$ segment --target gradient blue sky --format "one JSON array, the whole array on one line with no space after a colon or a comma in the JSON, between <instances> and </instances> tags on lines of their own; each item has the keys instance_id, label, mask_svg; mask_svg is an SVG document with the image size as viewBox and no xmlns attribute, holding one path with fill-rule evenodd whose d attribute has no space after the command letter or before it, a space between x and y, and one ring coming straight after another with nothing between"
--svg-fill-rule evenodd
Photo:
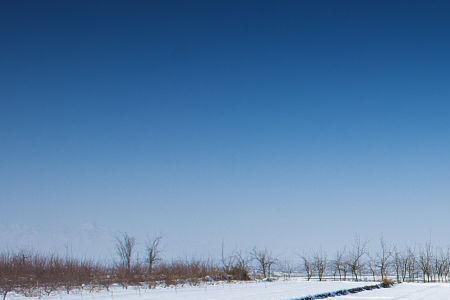
<instances>
[{"instance_id":1,"label":"gradient blue sky","mask_svg":"<svg viewBox=\"0 0 450 300\"><path fill-rule=\"evenodd\" d=\"M267 246L280 254L318 247L333 249L352 239L354 232L374 241L381 234L397 243L422 242L430 237L442 245L450 244L450 183L450 3L446 1L231 1L217 2L179 1L4 1L0 13L0 248L30 246L42 249L58 249L69 244L78 255L108 255L112 235L125 230L140 238L158 233L164 236L166 255L215 255L223 239L229 247Z\"/></svg>"}]
</instances>

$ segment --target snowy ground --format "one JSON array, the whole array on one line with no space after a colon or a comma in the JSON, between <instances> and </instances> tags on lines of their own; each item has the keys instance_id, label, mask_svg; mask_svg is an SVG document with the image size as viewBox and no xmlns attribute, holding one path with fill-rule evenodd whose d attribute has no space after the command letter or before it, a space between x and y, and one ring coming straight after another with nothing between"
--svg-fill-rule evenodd
<instances>
[{"instance_id":1,"label":"snowy ground","mask_svg":"<svg viewBox=\"0 0 450 300\"><path fill-rule=\"evenodd\" d=\"M315 281L309 282L294 279L287 281L237 283L231 284L225 283L221 284L172 288L140 289L131 288L127 290L116 288L109 292L104 291L91 293L84 291L83 293L75 292L69 295L62 292L48 297L41 297L42 300L140 300L148 299L161 300L239 300L243 299L250 300L284 300L298 298L322 293L374 284L366 282L319 282ZM450 284L434 284L407 283L396 285L391 288L366 291L355 294L330 298L338 300L372 300L376 299L409 300L450 300ZM38 298L33 298L13 295L9 295L6 300L37 300Z\"/></svg>"},{"instance_id":2,"label":"snowy ground","mask_svg":"<svg viewBox=\"0 0 450 300\"><path fill-rule=\"evenodd\" d=\"M243 283L207 285L196 287L160 288L148 290L144 289L137 290L130 288L126 290L120 288L114 289L112 293L107 291L92 293L84 292L81 294L75 294L67 295L63 293L58 294L48 297L43 297L40 299L65 300L116 300L120 299L133 300L153 299L158 300L239 300L245 299L248 300L276 300L291 299L310 295L363 286L369 284L362 282L307 282L301 279L285 281L281 280L273 282L255 282ZM38 298L27 298L20 296L9 296L7 300L35 300Z\"/></svg>"},{"instance_id":3,"label":"snowy ground","mask_svg":"<svg viewBox=\"0 0 450 300\"><path fill-rule=\"evenodd\" d=\"M405 284L400 284L388 289L381 289L363 292L351 295L334 298L337 300L341 300L348 299L346 300L390 299L395 300L399 299L406 300L420 300L424 299L429 300L450 300L450 284L437 284L429 283L425 284L415 283L403 283Z\"/></svg>"}]
</instances>

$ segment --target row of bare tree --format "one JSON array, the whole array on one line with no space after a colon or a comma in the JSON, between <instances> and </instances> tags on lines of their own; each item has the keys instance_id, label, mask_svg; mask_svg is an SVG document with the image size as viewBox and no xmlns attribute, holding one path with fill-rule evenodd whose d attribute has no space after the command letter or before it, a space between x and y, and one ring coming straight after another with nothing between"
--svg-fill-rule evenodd
<instances>
[{"instance_id":1,"label":"row of bare tree","mask_svg":"<svg viewBox=\"0 0 450 300\"><path fill-rule=\"evenodd\" d=\"M110 270L106 267L87 260L80 260L69 258L62 258L56 255L44 255L22 251L19 253L4 253L0 255L0 291L4 300L9 292L15 291L28 296L46 294L48 295L58 289L64 289L68 293L76 287L80 287L86 283L96 283L91 285L93 287L102 285L109 286L107 274L110 274Z\"/></svg>"},{"instance_id":2,"label":"row of bare tree","mask_svg":"<svg viewBox=\"0 0 450 300\"><path fill-rule=\"evenodd\" d=\"M428 282L433 281L448 282L450 273L450 249L443 250L428 243L423 247L399 249L381 238L378 249L372 253L368 252L367 243L357 237L349 248L345 248L330 256L322 250L302 255L293 263L287 260L282 260L266 249L254 248L250 252L234 251L226 256L223 243L220 261L208 260L179 260L167 261L162 259L161 244L161 237L150 239L146 243L144 259L140 260L136 249L136 239L125 233L116 238L115 249L118 260L113 264L98 263L93 261L60 256L52 254L46 255L30 252L6 253L0 254L0 292L4 300L9 293L14 292L26 295L48 295L55 291L65 290L68 294L75 289L91 290L108 289L114 284L127 288L131 285L152 287L157 284L196 284L202 281L233 280L270 279L275 274L290 278L293 274L303 276L308 280L371 280L375 281L394 280L398 282L411 281L419 281Z\"/></svg>"},{"instance_id":3,"label":"row of bare tree","mask_svg":"<svg viewBox=\"0 0 450 300\"><path fill-rule=\"evenodd\" d=\"M172 285L177 284L197 284L202 281L249 280L248 264L247 260L233 256L226 268L219 263L209 259L205 260L178 260L166 261L162 259L160 246L162 238L158 237L151 239L146 243L144 259L140 261L136 248L136 239L125 233L115 239L115 250L117 257L117 261L111 264L99 263L90 260L65 257L54 254L44 255L30 251L6 252L0 254L0 294L4 300L9 293L13 292L28 296L35 296L48 295L56 291L64 291L68 293L75 289L91 291L102 289L110 290L111 285L119 285L125 288L144 285L150 288L158 284Z\"/></svg>"},{"instance_id":4,"label":"row of bare tree","mask_svg":"<svg viewBox=\"0 0 450 300\"><path fill-rule=\"evenodd\" d=\"M130 268L119 265L105 265L86 260L60 257L55 255L44 255L28 252L19 253L4 253L0 255L0 292L4 300L10 292L13 292L28 296L34 296L49 295L56 291L64 291L69 293L73 290L82 290L91 291L103 289L109 291L112 285L119 285L125 288L132 286L143 286L151 288L157 284L173 285L178 284L188 284L195 285L202 281L237 280L242 280L246 278L233 276L237 269L232 268L229 274L217 264L209 260L178 260L167 262L161 261L150 270L148 264L136 262L130 263Z\"/></svg>"},{"instance_id":5,"label":"row of bare tree","mask_svg":"<svg viewBox=\"0 0 450 300\"><path fill-rule=\"evenodd\" d=\"M429 242L423 247L414 248L410 247L401 250L391 244L380 238L378 250L374 253L370 253L367 248L367 242L363 242L357 237L350 248L337 251L332 258L322 251L315 252L309 255L302 255L302 271L307 279L316 278L320 281L327 279L338 280L353 280L358 281L362 279L375 281L394 280L398 282L413 282L417 281L426 282L448 282L450 274L450 248L444 249L434 246Z\"/></svg>"}]
</instances>

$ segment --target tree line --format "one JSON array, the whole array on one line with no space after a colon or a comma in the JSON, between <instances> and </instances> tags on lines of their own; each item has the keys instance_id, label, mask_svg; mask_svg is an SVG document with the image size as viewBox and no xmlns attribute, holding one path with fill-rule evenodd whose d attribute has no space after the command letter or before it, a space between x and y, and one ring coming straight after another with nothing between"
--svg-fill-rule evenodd
<instances>
[{"instance_id":1,"label":"tree line","mask_svg":"<svg viewBox=\"0 0 450 300\"><path fill-rule=\"evenodd\" d=\"M360 238L355 238L354 243L348 248L336 251L332 257L321 251L315 252L309 255L302 255L303 271L307 279L316 278L320 281L327 279L338 280L352 280L356 281L365 280L379 281L392 280L399 283L404 282L449 282L450 268L450 248L442 248L433 246L431 242L427 242L424 247L408 247L400 249L380 238L379 243L378 250L369 252L367 248L368 243L360 240Z\"/></svg>"},{"instance_id":2,"label":"tree line","mask_svg":"<svg viewBox=\"0 0 450 300\"><path fill-rule=\"evenodd\" d=\"M109 291L114 284L126 288L133 286L151 288L157 285L196 284L207 281L242 281L256 279L270 280L276 277L288 278L294 276L301 276L308 280L350 280L359 281L363 280L407 282L448 282L450 273L450 249L435 247L429 242L422 247L400 249L380 238L377 250L370 252L367 247L368 243L356 237L350 247L341 249L330 255L323 251L299 254L295 261L282 259L265 248L254 248L249 251L236 250L226 254L223 242L219 259L163 260L161 248L162 237L150 238L146 244L144 254L140 260L136 248L136 238L126 233L115 238L115 252L117 260L113 263L101 263L90 260L52 254L45 255L31 251L5 252L0 255L0 292L4 300L8 294L12 292L28 296L49 295L56 291L64 291L68 293L74 290L94 291L103 289Z\"/></svg>"}]
</instances>

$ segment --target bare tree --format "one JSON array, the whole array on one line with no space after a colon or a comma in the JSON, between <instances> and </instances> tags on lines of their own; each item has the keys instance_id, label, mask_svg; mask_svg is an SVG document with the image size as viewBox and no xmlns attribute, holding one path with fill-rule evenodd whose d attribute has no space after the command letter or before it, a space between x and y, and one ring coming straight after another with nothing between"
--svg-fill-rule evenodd
<instances>
[{"instance_id":1,"label":"bare tree","mask_svg":"<svg viewBox=\"0 0 450 300\"><path fill-rule=\"evenodd\" d=\"M401 271L401 281L404 282L406 281L406 277L408 273L408 267L410 263L410 257L407 251L403 252L402 252L400 260L401 260L400 273Z\"/></svg>"},{"instance_id":2,"label":"bare tree","mask_svg":"<svg viewBox=\"0 0 450 300\"><path fill-rule=\"evenodd\" d=\"M273 265L277 262L277 259L274 257L272 255L266 248L264 249L257 249L256 247L252 250L251 254L252 258L257 262L259 271L261 272L264 278L270 278L271 274L271 269Z\"/></svg>"},{"instance_id":3,"label":"bare tree","mask_svg":"<svg viewBox=\"0 0 450 300\"><path fill-rule=\"evenodd\" d=\"M392 254L391 245L387 244L383 237L381 237L380 240L380 250L377 254L378 266L381 276L382 281L383 280L387 277L389 268L389 264Z\"/></svg>"},{"instance_id":4,"label":"bare tree","mask_svg":"<svg viewBox=\"0 0 450 300\"><path fill-rule=\"evenodd\" d=\"M222 267L224 271L226 274L230 274L232 268L236 260L236 259L235 255L230 255L226 256L225 253L225 248L224 243L222 240L221 249L221 261ZM238 256L242 258L242 254L239 250Z\"/></svg>"},{"instance_id":5,"label":"bare tree","mask_svg":"<svg viewBox=\"0 0 450 300\"><path fill-rule=\"evenodd\" d=\"M294 273L294 268L290 261L288 260L284 260L282 267L283 275L284 279L286 280L291 278L293 271Z\"/></svg>"},{"instance_id":6,"label":"bare tree","mask_svg":"<svg viewBox=\"0 0 450 300\"><path fill-rule=\"evenodd\" d=\"M351 270L351 266L348 260L344 260L342 265L342 269L343 279L345 282L347 279L347 275L350 271Z\"/></svg>"},{"instance_id":7,"label":"bare tree","mask_svg":"<svg viewBox=\"0 0 450 300\"><path fill-rule=\"evenodd\" d=\"M445 254L445 265L443 274L444 278L444 282L448 282L448 277L450 273L450 250L448 247Z\"/></svg>"},{"instance_id":8,"label":"bare tree","mask_svg":"<svg viewBox=\"0 0 450 300\"><path fill-rule=\"evenodd\" d=\"M393 265L395 270L396 278L397 282L400 283L401 274L402 260L401 253L395 248L394 247L393 256Z\"/></svg>"},{"instance_id":9,"label":"bare tree","mask_svg":"<svg viewBox=\"0 0 450 300\"><path fill-rule=\"evenodd\" d=\"M148 275L151 275L153 271L154 267L157 262L161 260L160 255L161 254L160 245L162 239L161 235L151 239L147 241L146 246L146 260L148 265L147 272Z\"/></svg>"},{"instance_id":10,"label":"bare tree","mask_svg":"<svg viewBox=\"0 0 450 300\"><path fill-rule=\"evenodd\" d=\"M121 237L116 237L116 252L119 257L121 266L126 268L127 272L131 272L132 266L132 260L136 242L135 238L131 236L126 233L123 233Z\"/></svg>"},{"instance_id":11,"label":"bare tree","mask_svg":"<svg viewBox=\"0 0 450 300\"><path fill-rule=\"evenodd\" d=\"M16 256L8 254L3 254L0 258L0 291L2 295L3 300L5 300L8 293L12 292L16 288L18 283L19 275L18 269L16 265L19 257L16 254Z\"/></svg>"},{"instance_id":12,"label":"bare tree","mask_svg":"<svg viewBox=\"0 0 450 300\"><path fill-rule=\"evenodd\" d=\"M433 262L432 264L433 258L433 247L430 241L425 246L424 254L425 260L426 264L425 262L427 276L427 280L428 282L432 282L433 280Z\"/></svg>"},{"instance_id":13,"label":"bare tree","mask_svg":"<svg viewBox=\"0 0 450 300\"><path fill-rule=\"evenodd\" d=\"M327 269L327 255L322 252L324 251L318 251L314 256L314 262L313 262L315 270L317 271L317 274L320 282L323 280L323 277Z\"/></svg>"},{"instance_id":14,"label":"bare tree","mask_svg":"<svg viewBox=\"0 0 450 300\"><path fill-rule=\"evenodd\" d=\"M418 261L421 271L422 271L423 281L424 282L428 281L429 283L432 279L432 269L433 271L432 264L432 255L433 257L432 250L432 246L430 242L426 243L425 248L421 250L419 254Z\"/></svg>"},{"instance_id":15,"label":"bare tree","mask_svg":"<svg viewBox=\"0 0 450 300\"><path fill-rule=\"evenodd\" d=\"M244 256L241 250L235 250L232 255L225 255L224 244L222 241L221 250L221 262L222 268L225 273L228 280L232 279L239 280L250 280L249 271L249 262L248 258Z\"/></svg>"},{"instance_id":16,"label":"bare tree","mask_svg":"<svg viewBox=\"0 0 450 300\"><path fill-rule=\"evenodd\" d=\"M366 254L366 250L367 242L361 242L360 237L356 236L354 240L354 242L351 249L349 253L349 262L352 273L354 276L356 281L358 281L358 275L360 275L362 270L364 267L364 263L362 259L365 254Z\"/></svg>"},{"instance_id":17,"label":"bare tree","mask_svg":"<svg viewBox=\"0 0 450 300\"><path fill-rule=\"evenodd\" d=\"M303 271L305 272L308 281L311 279L314 273L314 264L312 259L305 255L302 256L303 264Z\"/></svg>"},{"instance_id":18,"label":"bare tree","mask_svg":"<svg viewBox=\"0 0 450 300\"><path fill-rule=\"evenodd\" d=\"M234 278L234 279L241 280L248 280L250 279L249 272L249 259L245 256L243 254L241 250L235 250L234 253L232 262L231 273Z\"/></svg>"},{"instance_id":19,"label":"bare tree","mask_svg":"<svg viewBox=\"0 0 450 300\"><path fill-rule=\"evenodd\" d=\"M439 282L443 282L447 272L446 270L448 266L448 253L446 253L441 249L440 249L436 251L436 254L434 258L434 266L435 274L437 277L437 281Z\"/></svg>"},{"instance_id":20,"label":"bare tree","mask_svg":"<svg viewBox=\"0 0 450 300\"><path fill-rule=\"evenodd\" d=\"M345 269L346 271L346 264L344 258L344 256L345 250L338 250L336 253L335 258L333 262L335 273L337 272L339 275L339 279L341 282L344 271Z\"/></svg>"},{"instance_id":21,"label":"bare tree","mask_svg":"<svg viewBox=\"0 0 450 300\"><path fill-rule=\"evenodd\" d=\"M372 275L373 281L376 281L376 274L378 267L377 260L374 258L370 256L369 257L368 266L370 271Z\"/></svg>"},{"instance_id":22,"label":"bare tree","mask_svg":"<svg viewBox=\"0 0 450 300\"><path fill-rule=\"evenodd\" d=\"M407 251L407 258L408 256L407 267L408 279L410 282L414 282L416 278L417 261L415 253L415 250L412 248L408 248Z\"/></svg>"}]
</instances>

